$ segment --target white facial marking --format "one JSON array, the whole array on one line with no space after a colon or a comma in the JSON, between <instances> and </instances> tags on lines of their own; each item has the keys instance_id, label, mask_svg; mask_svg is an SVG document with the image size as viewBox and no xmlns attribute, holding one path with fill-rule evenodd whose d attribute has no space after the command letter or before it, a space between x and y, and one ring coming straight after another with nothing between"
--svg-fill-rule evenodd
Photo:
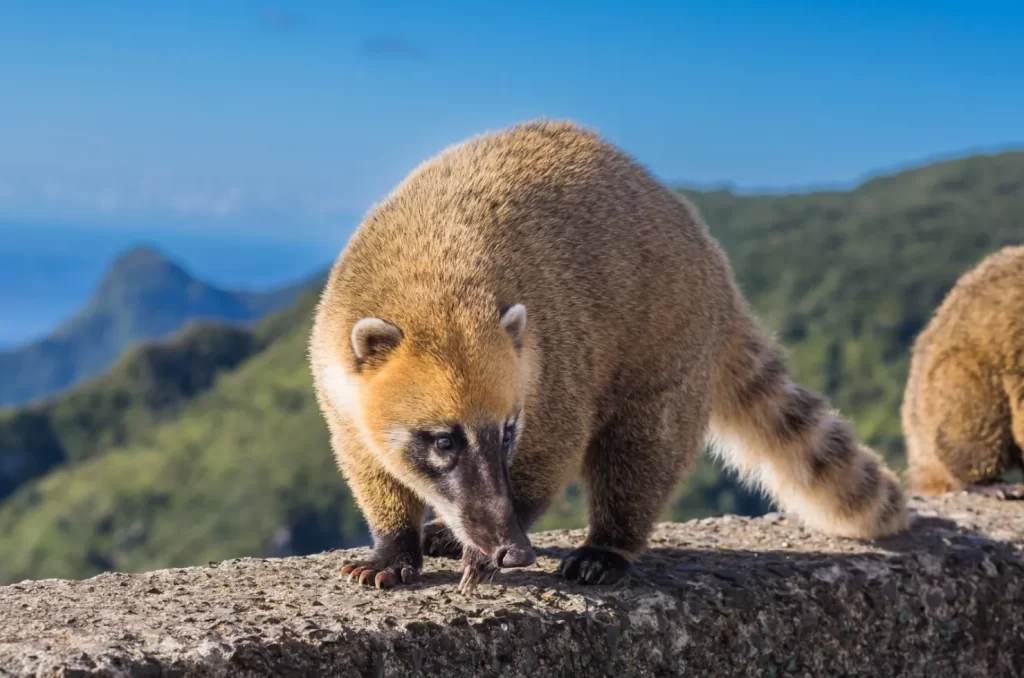
<instances>
[{"instance_id":1,"label":"white facial marking","mask_svg":"<svg viewBox=\"0 0 1024 678\"><path fill-rule=\"evenodd\" d=\"M365 445L372 451L378 451L378 444L365 421L363 404L358 382L351 376L339 361L331 361L324 367L323 382L328 399L335 408L346 415L353 422L361 436ZM388 457L384 456L385 464Z\"/></svg>"},{"instance_id":2,"label":"white facial marking","mask_svg":"<svg viewBox=\"0 0 1024 678\"><path fill-rule=\"evenodd\" d=\"M448 468L450 466L450 462L449 458L435 448L432 448L428 453L428 463L436 470L441 471Z\"/></svg>"},{"instance_id":3,"label":"white facial marking","mask_svg":"<svg viewBox=\"0 0 1024 678\"><path fill-rule=\"evenodd\" d=\"M386 433L385 438L385 444L395 452L403 450L407 447L412 437L410 431L403 427L391 427Z\"/></svg>"},{"instance_id":4,"label":"white facial marking","mask_svg":"<svg viewBox=\"0 0 1024 678\"><path fill-rule=\"evenodd\" d=\"M468 545L475 548L475 545L468 535L461 520L456 506L444 500L432 502L432 506L459 541L464 545Z\"/></svg>"},{"instance_id":5,"label":"white facial marking","mask_svg":"<svg viewBox=\"0 0 1024 678\"><path fill-rule=\"evenodd\" d=\"M363 411L360 391L357 383L340 362L332 360L328 362L324 369L323 381L328 397L335 408L348 414L358 421L362 421L362 415Z\"/></svg>"}]
</instances>

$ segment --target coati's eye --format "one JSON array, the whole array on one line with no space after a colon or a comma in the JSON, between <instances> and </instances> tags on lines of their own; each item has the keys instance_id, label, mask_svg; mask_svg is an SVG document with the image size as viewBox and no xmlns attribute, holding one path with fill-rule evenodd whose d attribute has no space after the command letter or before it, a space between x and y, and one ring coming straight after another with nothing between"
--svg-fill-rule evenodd
<instances>
[{"instance_id":1,"label":"coati's eye","mask_svg":"<svg viewBox=\"0 0 1024 678\"><path fill-rule=\"evenodd\" d=\"M435 430L427 429L419 430L414 433L413 444L407 448L407 453L410 460L419 470L433 477L450 471L457 465L460 458L467 448L466 438L460 427L456 426L447 430Z\"/></svg>"}]
</instances>

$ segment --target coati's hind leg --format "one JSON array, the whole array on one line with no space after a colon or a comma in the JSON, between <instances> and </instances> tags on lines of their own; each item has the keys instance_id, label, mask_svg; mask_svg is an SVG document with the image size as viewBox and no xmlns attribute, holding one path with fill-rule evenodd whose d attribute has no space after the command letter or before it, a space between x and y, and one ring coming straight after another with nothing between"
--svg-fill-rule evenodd
<instances>
[{"instance_id":1,"label":"coati's hind leg","mask_svg":"<svg viewBox=\"0 0 1024 678\"><path fill-rule=\"evenodd\" d=\"M587 489L589 508L589 532L584 544L563 559L559 571L568 580L588 584L610 584L620 579L646 547L648 539L683 471L699 453L708 414L708 396L696 389L692 393L680 388L650 399L623 403L591 443L586 454L582 476Z\"/></svg>"},{"instance_id":2,"label":"coati's hind leg","mask_svg":"<svg viewBox=\"0 0 1024 678\"><path fill-rule=\"evenodd\" d=\"M1011 415L1011 423L1012 433L1016 446L1016 462L1024 464L1022 457L1024 453L1024 365L1021 370L1007 376L1003 381L1008 398Z\"/></svg>"},{"instance_id":3,"label":"coati's hind leg","mask_svg":"<svg viewBox=\"0 0 1024 678\"><path fill-rule=\"evenodd\" d=\"M1022 456L1024 452L1024 372L1009 374L1004 380L1005 390L1008 397L1008 403L1012 441L1008 442L1004 462L1007 467L1024 468L1024 460ZM994 482L987 484L975 484L968 487L968 491L999 499L1010 500L1024 500L1024 483L1012 483Z\"/></svg>"},{"instance_id":4,"label":"coati's hind leg","mask_svg":"<svg viewBox=\"0 0 1024 678\"><path fill-rule=\"evenodd\" d=\"M1022 490L1000 482L1002 475L1020 463L1020 455L1014 444L1011 423L1011 403L1005 391L992 383L969 363L952 359L936 365L929 376L930 382L938 385L920 394L922 431L918 433L918 444L908 448L908 469L912 490L924 493L966 490L970 492L998 498L1024 497ZM948 479L946 483L934 482L941 477Z\"/></svg>"}]
</instances>

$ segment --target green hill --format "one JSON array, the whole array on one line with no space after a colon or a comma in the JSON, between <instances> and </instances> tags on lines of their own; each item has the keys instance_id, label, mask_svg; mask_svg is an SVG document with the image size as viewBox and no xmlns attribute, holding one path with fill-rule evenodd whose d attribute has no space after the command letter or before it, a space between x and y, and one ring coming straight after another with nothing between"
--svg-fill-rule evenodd
<instances>
[{"instance_id":1,"label":"green hill","mask_svg":"<svg viewBox=\"0 0 1024 678\"><path fill-rule=\"evenodd\" d=\"M276 328L263 347L186 402L171 421L124 432L122 443L27 482L0 504L0 582L28 577L85 576L107 569L137 570L248 555L312 552L366 540L365 528L332 461L325 427L316 408L304 355L315 295L309 294L285 314L270 317L255 328L255 334ZM966 269L1002 244L1024 242L1024 153L1006 153L947 162L868 181L853 191L770 196L688 191L731 256L740 284L768 325L778 331L801 382L825 390L856 424L861 434L886 454L893 466L903 465L898 413L911 341L946 291ZM665 515L676 520L723 511L748 513L763 510L763 503L738 489L705 458ZM582 497L575 487L537 527L583 525Z\"/></svg>"},{"instance_id":2,"label":"green hill","mask_svg":"<svg viewBox=\"0 0 1024 678\"><path fill-rule=\"evenodd\" d=\"M172 337L134 346L104 375L87 381L48 401L35 405L0 412L0 500L21 484L41 475L60 464L82 461L129 442L137 443L148 440L158 424L174 419L191 399L212 387L219 375L237 366L276 338L274 323L251 331L245 328L216 324L191 322Z\"/></svg>"},{"instance_id":3,"label":"green hill","mask_svg":"<svg viewBox=\"0 0 1024 678\"><path fill-rule=\"evenodd\" d=\"M0 582L51 576L84 576L109 569L134 570L195 563L247 554L307 553L331 546L365 542L366 533L357 514L349 509L350 499L331 458L325 427L316 408L305 363L305 344L316 294L306 294L287 315L271 319L257 327L257 334L288 325L290 329L235 370L218 377L214 387L191 399L174 422L160 426L98 456L59 467L42 478L22 486L0 506Z\"/></svg>"},{"instance_id":4,"label":"green hill","mask_svg":"<svg viewBox=\"0 0 1024 678\"><path fill-rule=\"evenodd\" d=\"M121 255L114 261L86 306L47 337L19 348L0 353L0 406L23 404L53 395L81 381L102 373L127 349L136 342L165 337L178 330L190 321L207 320L246 323L291 305L306 283L266 293L224 291L194 278L182 268L150 248L136 248Z\"/></svg>"}]
</instances>

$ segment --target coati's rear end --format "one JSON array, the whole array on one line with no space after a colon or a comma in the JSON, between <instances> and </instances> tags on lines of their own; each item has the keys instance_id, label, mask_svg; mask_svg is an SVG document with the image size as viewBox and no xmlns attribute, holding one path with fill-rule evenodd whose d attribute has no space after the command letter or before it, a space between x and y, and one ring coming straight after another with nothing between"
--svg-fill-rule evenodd
<instances>
[{"instance_id":1,"label":"coati's rear end","mask_svg":"<svg viewBox=\"0 0 1024 678\"><path fill-rule=\"evenodd\" d=\"M724 459L809 524L837 535L871 538L891 534L907 524L904 498L897 479L829 408L827 399L790 381L781 353L755 322L734 283L729 264L691 206L620 151L590 132L568 123L531 122L455 145L419 167L369 214L335 264L317 312L310 353L317 391L338 461L374 533L372 559L347 568L363 581L386 586L416 574L423 554L461 550L470 583L498 568L534 562L526 531L573 478L581 478L587 489L590 525L587 540L561 563L564 577L590 583L615 581L644 549L654 523L708 435L716 439ZM422 529L428 504L441 518Z\"/></svg>"}]
</instances>

